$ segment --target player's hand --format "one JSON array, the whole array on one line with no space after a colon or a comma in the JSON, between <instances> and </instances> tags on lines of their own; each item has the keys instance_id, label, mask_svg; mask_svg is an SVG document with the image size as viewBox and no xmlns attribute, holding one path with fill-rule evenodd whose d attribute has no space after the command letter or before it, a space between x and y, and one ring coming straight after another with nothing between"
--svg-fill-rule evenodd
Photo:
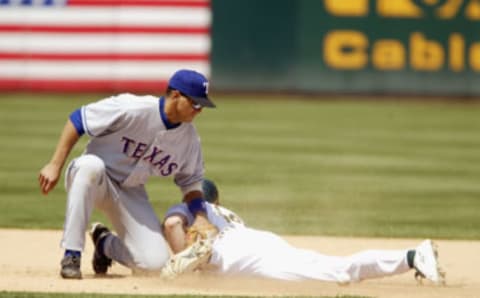
<instances>
[{"instance_id":1,"label":"player's hand","mask_svg":"<svg viewBox=\"0 0 480 298\"><path fill-rule=\"evenodd\" d=\"M205 228L209 228L209 227L213 226L208 220L206 214L202 212L199 212L195 217L194 221L191 227L195 227L196 229L201 230Z\"/></svg>"},{"instance_id":2,"label":"player's hand","mask_svg":"<svg viewBox=\"0 0 480 298\"><path fill-rule=\"evenodd\" d=\"M54 164L50 163L49 163L43 167L40 172L39 175L38 179L40 187L41 190L44 195L48 194L55 186L59 180L61 168Z\"/></svg>"},{"instance_id":3,"label":"player's hand","mask_svg":"<svg viewBox=\"0 0 480 298\"><path fill-rule=\"evenodd\" d=\"M198 240L198 238L211 240L212 241L214 237L218 234L218 229L208 221L205 214L201 213L198 213L192 225L187 229L186 234L186 238L187 246L191 245Z\"/></svg>"}]
</instances>

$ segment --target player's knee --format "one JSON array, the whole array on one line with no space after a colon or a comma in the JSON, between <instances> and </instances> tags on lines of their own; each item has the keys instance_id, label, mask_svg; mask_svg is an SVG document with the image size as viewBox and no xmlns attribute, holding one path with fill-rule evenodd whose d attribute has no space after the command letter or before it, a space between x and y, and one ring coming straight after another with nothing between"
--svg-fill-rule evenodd
<instances>
[{"instance_id":1,"label":"player's knee","mask_svg":"<svg viewBox=\"0 0 480 298\"><path fill-rule=\"evenodd\" d=\"M167 244L163 238L159 238L155 239L150 239L150 241L146 242L142 245L138 245L133 251L131 251L136 268L147 271L157 271L161 269L165 264L170 257L170 253L169 248Z\"/></svg>"},{"instance_id":2,"label":"player's knee","mask_svg":"<svg viewBox=\"0 0 480 298\"><path fill-rule=\"evenodd\" d=\"M105 173L105 164L103 160L98 157L94 155L85 155L83 156L82 156L76 160L74 165L78 170L78 172L80 172L84 175L88 175L88 178L91 180L98 178Z\"/></svg>"},{"instance_id":3,"label":"player's knee","mask_svg":"<svg viewBox=\"0 0 480 298\"><path fill-rule=\"evenodd\" d=\"M156 251L152 251L144 253L136 258L135 259L135 267L142 270L147 271L159 271L166 263L169 257L169 253L165 246L165 250Z\"/></svg>"},{"instance_id":4,"label":"player's knee","mask_svg":"<svg viewBox=\"0 0 480 298\"><path fill-rule=\"evenodd\" d=\"M80 157L75 161L75 166L92 172L101 172L105 170L105 164L103 160L97 156L95 155L88 154Z\"/></svg>"}]
</instances>

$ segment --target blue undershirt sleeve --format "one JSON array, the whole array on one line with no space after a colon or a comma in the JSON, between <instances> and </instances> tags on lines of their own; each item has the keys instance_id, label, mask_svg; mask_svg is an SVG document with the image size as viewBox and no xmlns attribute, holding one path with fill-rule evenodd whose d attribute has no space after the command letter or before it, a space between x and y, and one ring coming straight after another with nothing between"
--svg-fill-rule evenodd
<instances>
[{"instance_id":1,"label":"blue undershirt sleeve","mask_svg":"<svg viewBox=\"0 0 480 298\"><path fill-rule=\"evenodd\" d=\"M81 108L79 108L71 113L69 118L76 129L79 136L82 136L85 132L83 125L81 110Z\"/></svg>"}]
</instances>

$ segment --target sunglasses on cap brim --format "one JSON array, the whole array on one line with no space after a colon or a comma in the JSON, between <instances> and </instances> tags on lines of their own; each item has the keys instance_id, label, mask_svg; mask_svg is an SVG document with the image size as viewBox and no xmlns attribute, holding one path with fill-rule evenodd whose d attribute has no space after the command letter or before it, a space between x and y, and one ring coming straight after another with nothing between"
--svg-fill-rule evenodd
<instances>
[{"instance_id":1,"label":"sunglasses on cap brim","mask_svg":"<svg viewBox=\"0 0 480 298\"><path fill-rule=\"evenodd\" d=\"M202 106L198 103L195 102L192 98L181 92L179 92L182 96L186 98L191 102L191 106L194 110L198 110L202 109Z\"/></svg>"}]
</instances>

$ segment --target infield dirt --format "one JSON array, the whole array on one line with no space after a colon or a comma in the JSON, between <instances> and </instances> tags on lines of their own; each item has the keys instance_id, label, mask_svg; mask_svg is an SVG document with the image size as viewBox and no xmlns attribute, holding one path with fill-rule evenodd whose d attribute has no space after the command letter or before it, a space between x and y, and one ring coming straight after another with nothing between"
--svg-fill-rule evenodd
<instances>
[{"instance_id":1,"label":"infield dirt","mask_svg":"<svg viewBox=\"0 0 480 298\"><path fill-rule=\"evenodd\" d=\"M61 231L0 229L0 291L49 292L142 294L181 294L270 296L277 295L333 296L340 295L356 295L378 297L407 297L411 298L430 297L480 297L480 241L462 241L436 240L439 247L440 261L447 274L447 286L438 287L429 284L417 285L412 272L398 276L367 281L346 286L322 282L287 282L242 278L222 278L197 274L183 277L173 281L165 281L155 276L143 277L132 276L129 270L117 264L112 267L110 276L103 278L95 278L90 263L93 246L88 242L82 261L83 280L62 280L58 273L62 251L59 247ZM367 249L394 249L414 247L419 243L420 239L381 239L299 236L284 236L288 241L296 246L316 250L325 254L344 255Z\"/></svg>"}]
</instances>

